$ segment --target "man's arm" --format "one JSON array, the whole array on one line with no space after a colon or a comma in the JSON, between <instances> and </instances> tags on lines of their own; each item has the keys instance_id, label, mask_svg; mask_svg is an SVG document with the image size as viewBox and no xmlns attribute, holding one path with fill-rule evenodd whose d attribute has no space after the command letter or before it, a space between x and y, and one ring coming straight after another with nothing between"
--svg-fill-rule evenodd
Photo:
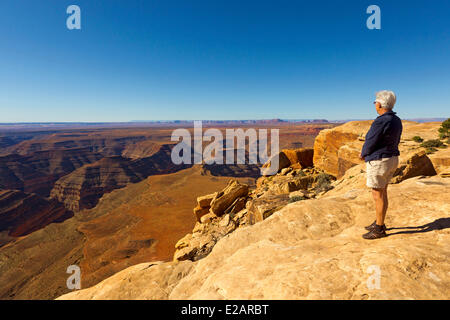
<instances>
[{"instance_id":1,"label":"man's arm","mask_svg":"<svg viewBox=\"0 0 450 320\"><path fill-rule=\"evenodd\" d=\"M372 124L371 127L366 135L365 140L360 156L362 159L369 155L375 151L375 148L383 133L384 127L384 123L380 121L375 120Z\"/></svg>"}]
</instances>

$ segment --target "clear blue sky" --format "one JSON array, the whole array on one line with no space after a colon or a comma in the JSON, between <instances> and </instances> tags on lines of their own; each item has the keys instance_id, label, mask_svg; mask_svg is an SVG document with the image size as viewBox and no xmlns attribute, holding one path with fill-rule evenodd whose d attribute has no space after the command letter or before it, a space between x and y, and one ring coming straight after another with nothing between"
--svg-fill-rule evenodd
<instances>
[{"instance_id":1,"label":"clear blue sky","mask_svg":"<svg viewBox=\"0 0 450 320\"><path fill-rule=\"evenodd\" d=\"M375 117L372 104L374 93L382 89L393 89L398 95L397 112L403 118L450 116L450 0L418 1L379 0L369 1L294 1L196 0L192 1L70 0L0 0L0 122L111 121L174 119L259 119L275 118L290 119L315 118L340 119ZM82 30L67 30L66 25L66 8L73 3L81 6ZM367 30L366 25L366 7L375 3L381 7L381 30Z\"/></svg>"}]
</instances>

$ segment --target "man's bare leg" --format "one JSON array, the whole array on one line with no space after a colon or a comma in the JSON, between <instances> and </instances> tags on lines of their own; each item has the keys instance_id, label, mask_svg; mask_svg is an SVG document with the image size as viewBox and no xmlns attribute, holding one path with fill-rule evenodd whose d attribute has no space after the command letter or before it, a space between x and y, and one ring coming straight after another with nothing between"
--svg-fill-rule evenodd
<instances>
[{"instance_id":1,"label":"man's bare leg","mask_svg":"<svg viewBox=\"0 0 450 320\"><path fill-rule=\"evenodd\" d=\"M365 239L376 239L386 237L384 222L388 206L387 187L383 188L372 188L372 194L374 199L375 205L376 217L375 226L371 225L365 228L370 231L362 236Z\"/></svg>"},{"instance_id":2,"label":"man's bare leg","mask_svg":"<svg viewBox=\"0 0 450 320\"><path fill-rule=\"evenodd\" d=\"M382 219L383 225L385 222L386 213L387 211L389 202L388 202L387 185L386 186L383 190L383 214Z\"/></svg>"},{"instance_id":3,"label":"man's bare leg","mask_svg":"<svg viewBox=\"0 0 450 320\"><path fill-rule=\"evenodd\" d=\"M384 221L386 214L388 206L387 189L387 187L383 188L373 188L372 190L372 194L375 202L376 220L376 224L380 226L384 225Z\"/></svg>"}]
</instances>

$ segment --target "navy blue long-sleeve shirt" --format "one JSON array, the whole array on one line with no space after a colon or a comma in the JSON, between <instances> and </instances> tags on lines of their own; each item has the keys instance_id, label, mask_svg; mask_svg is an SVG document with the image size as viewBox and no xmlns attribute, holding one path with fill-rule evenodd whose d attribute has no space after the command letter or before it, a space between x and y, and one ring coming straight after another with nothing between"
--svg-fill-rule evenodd
<instances>
[{"instance_id":1,"label":"navy blue long-sleeve shirt","mask_svg":"<svg viewBox=\"0 0 450 320\"><path fill-rule=\"evenodd\" d=\"M393 156L397 156L400 154L398 148L402 131L402 125L401 120L394 111L389 111L377 117L372 124L365 138L365 142L362 149L361 154L365 161L377 160L383 158L388 158Z\"/></svg>"}]
</instances>

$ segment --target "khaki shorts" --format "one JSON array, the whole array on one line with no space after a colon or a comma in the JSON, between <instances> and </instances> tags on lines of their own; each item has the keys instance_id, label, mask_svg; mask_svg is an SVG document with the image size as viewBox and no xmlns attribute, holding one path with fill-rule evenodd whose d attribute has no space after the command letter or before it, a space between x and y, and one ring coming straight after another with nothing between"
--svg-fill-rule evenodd
<instances>
[{"instance_id":1,"label":"khaki shorts","mask_svg":"<svg viewBox=\"0 0 450 320\"><path fill-rule=\"evenodd\" d=\"M366 163L366 173L367 181L366 185L370 188L385 188L392 178L397 168L398 164L398 156L387 158L383 158L379 160L371 160Z\"/></svg>"}]
</instances>

